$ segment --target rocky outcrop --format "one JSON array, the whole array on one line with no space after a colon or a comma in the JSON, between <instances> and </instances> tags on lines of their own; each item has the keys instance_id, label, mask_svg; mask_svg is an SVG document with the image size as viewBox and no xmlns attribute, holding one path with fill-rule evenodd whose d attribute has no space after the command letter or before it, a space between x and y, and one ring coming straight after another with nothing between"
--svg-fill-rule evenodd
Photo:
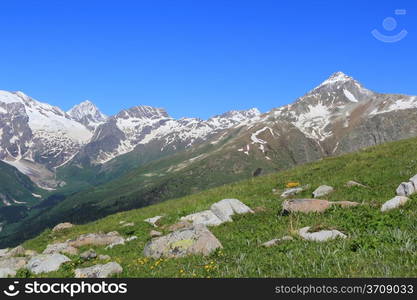
<instances>
[{"instance_id":1,"label":"rocky outcrop","mask_svg":"<svg viewBox=\"0 0 417 300\"><path fill-rule=\"evenodd\" d=\"M115 274L120 274L123 270L123 269L118 263L114 262L110 262L106 264L98 264L90 267L84 268L79 268L75 270L75 278L107 278Z\"/></svg>"},{"instance_id":2,"label":"rocky outcrop","mask_svg":"<svg viewBox=\"0 0 417 300\"><path fill-rule=\"evenodd\" d=\"M144 249L144 255L148 257L157 258L163 257L174 258L196 254L203 255L207 255L217 249L223 247L217 239L204 225L196 225L191 228L179 230L164 236L154 239L147 244Z\"/></svg>"},{"instance_id":3,"label":"rocky outcrop","mask_svg":"<svg viewBox=\"0 0 417 300\"><path fill-rule=\"evenodd\" d=\"M104 233L92 233L80 235L78 238L71 240L67 241L66 243L71 246L77 248L87 245L101 246L105 246L113 244L119 244L124 243L124 239L123 237L118 234L120 233L113 231L115 232L110 232L106 234Z\"/></svg>"},{"instance_id":4,"label":"rocky outcrop","mask_svg":"<svg viewBox=\"0 0 417 300\"><path fill-rule=\"evenodd\" d=\"M299 235L304 239L309 241L322 242L335 239L339 237L343 239L347 238L347 236L341 232L337 230L322 230L315 232L309 232L309 231L311 227L304 227L299 230Z\"/></svg>"},{"instance_id":5,"label":"rocky outcrop","mask_svg":"<svg viewBox=\"0 0 417 300\"><path fill-rule=\"evenodd\" d=\"M46 249L43 252L43 254L47 254L62 253L66 254L75 255L78 253L78 249L70 245L66 242L62 243L58 243L52 244L47 245Z\"/></svg>"}]
</instances>

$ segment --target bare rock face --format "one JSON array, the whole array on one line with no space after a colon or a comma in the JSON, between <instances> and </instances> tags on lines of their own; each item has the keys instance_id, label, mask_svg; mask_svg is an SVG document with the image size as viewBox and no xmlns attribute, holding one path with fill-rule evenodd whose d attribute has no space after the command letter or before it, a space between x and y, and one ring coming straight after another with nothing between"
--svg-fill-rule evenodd
<instances>
[{"instance_id":1,"label":"bare rock face","mask_svg":"<svg viewBox=\"0 0 417 300\"><path fill-rule=\"evenodd\" d=\"M55 226L52 230L54 232L56 232L66 229L73 227L74 225L68 222L63 222L65 223L61 223Z\"/></svg>"},{"instance_id":2,"label":"bare rock face","mask_svg":"<svg viewBox=\"0 0 417 300\"><path fill-rule=\"evenodd\" d=\"M404 205L404 204L410 199L404 196L396 196L383 204L381 208L382 213L383 212L391 210L399 207Z\"/></svg>"},{"instance_id":3,"label":"bare rock face","mask_svg":"<svg viewBox=\"0 0 417 300\"><path fill-rule=\"evenodd\" d=\"M182 257L195 254L203 255L207 255L219 248L223 248L221 244L215 236L203 225L197 225L191 228L179 230L164 236L154 239L147 244L144 249L144 255L148 257L157 258L164 257L173 258Z\"/></svg>"},{"instance_id":4,"label":"bare rock face","mask_svg":"<svg viewBox=\"0 0 417 300\"><path fill-rule=\"evenodd\" d=\"M313 196L314 198L318 198L326 195L334 191L333 187L325 185L321 185L314 191L313 192Z\"/></svg>"},{"instance_id":5,"label":"bare rock face","mask_svg":"<svg viewBox=\"0 0 417 300\"><path fill-rule=\"evenodd\" d=\"M91 267L84 268L80 268L75 270L75 278L106 278L112 275L120 273L124 270L123 269L118 263L114 262L109 262L109 263L102 265L104 264L98 264Z\"/></svg>"},{"instance_id":6,"label":"bare rock face","mask_svg":"<svg viewBox=\"0 0 417 300\"><path fill-rule=\"evenodd\" d=\"M80 235L77 239L67 241L68 245L72 246L73 247L78 248L82 246L89 245L102 246L106 246L112 244L119 244L124 242L124 237L120 236L118 232L110 232L106 234L102 233L92 233Z\"/></svg>"},{"instance_id":7,"label":"bare rock face","mask_svg":"<svg viewBox=\"0 0 417 300\"><path fill-rule=\"evenodd\" d=\"M335 239L339 237L344 239L348 237L347 236L341 232L337 230L323 230L315 232L310 233L309 231L311 227L304 227L299 230L299 234L303 239L311 241L320 242L324 242L326 241Z\"/></svg>"},{"instance_id":8,"label":"bare rock face","mask_svg":"<svg viewBox=\"0 0 417 300\"><path fill-rule=\"evenodd\" d=\"M46 273L54 271L57 271L63 263L70 261L70 259L66 256L61 254L55 253L53 254L43 254L32 257L29 261L26 266L28 270L35 274Z\"/></svg>"}]
</instances>

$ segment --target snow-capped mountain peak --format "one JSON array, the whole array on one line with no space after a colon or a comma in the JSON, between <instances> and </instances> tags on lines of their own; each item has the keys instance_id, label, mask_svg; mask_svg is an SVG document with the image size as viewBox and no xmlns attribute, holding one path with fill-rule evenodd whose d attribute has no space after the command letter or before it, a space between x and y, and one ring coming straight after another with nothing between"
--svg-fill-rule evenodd
<instances>
[{"instance_id":1,"label":"snow-capped mountain peak","mask_svg":"<svg viewBox=\"0 0 417 300\"><path fill-rule=\"evenodd\" d=\"M108 118L100 111L95 104L88 100L86 100L75 106L70 109L67 113L75 120L81 123L91 130L93 130L100 124L104 122Z\"/></svg>"}]
</instances>

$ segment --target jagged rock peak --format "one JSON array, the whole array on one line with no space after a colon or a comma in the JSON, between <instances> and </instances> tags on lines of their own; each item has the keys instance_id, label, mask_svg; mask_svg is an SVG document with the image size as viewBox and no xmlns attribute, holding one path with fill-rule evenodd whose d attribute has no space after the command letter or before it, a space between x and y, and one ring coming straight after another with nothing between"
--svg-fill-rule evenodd
<instances>
[{"instance_id":1,"label":"jagged rock peak","mask_svg":"<svg viewBox=\"0 0 417 300\"><path fill-rule=\"evenodd\" d=\"M81 121L83 120L83 118L87 117L93 121L98 122L102 122L106 120L107 116L102 113L101 112L97 107L95 104L88 100L86 100L77 105L73 106L67 113L76 120Z\"/></svg>"},{"instance_id":2,"label":"jagged rock peak","mask_svg":"<svg viewBox=\"0 0 417 300\"><path fill-rule=\"evenodd\" d=\"M131 118L150 119L154 119L169 118L169 116L165 109L161 108L157 108L149 106L143 105L139 105L141 106L137 106L127 109L123 110L116 115L116 118L125 118L123 119Z\"/></svg>"}]
</instances>

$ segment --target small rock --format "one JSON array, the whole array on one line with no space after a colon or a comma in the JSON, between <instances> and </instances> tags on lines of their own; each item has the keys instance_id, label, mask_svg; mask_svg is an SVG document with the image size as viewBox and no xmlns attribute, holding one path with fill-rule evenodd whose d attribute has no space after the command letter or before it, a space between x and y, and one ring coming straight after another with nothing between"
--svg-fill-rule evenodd
<instances>
[{"instance_id":1,"label":"small rock","mask_svg":"<svg viewBox=\"0 0 417 300\"><path fill-rule=\"evenodd\" d=\"M108 260L112 258L108 255L99 255L98 258L100 260Z\"/></svg>"},{"instance_id":2,"label":"small rock","mask_svg":"<svg viewBox=\"0 0 417 300\"><path fill-rule=\"evenodd\" d=\"M330 240L335 239L338 237L340 237L344 239L348 237L347 236L341 232L337 230L323 230L316 232L310 233L309 230L312 227L304 227L299 230L299 234L302 238L306 240L320 242L324 242Z\"/></svg>"},{"instance_id":3,"label":"small rock","mask_svg":"<svg viewBox=\"0 0 417 300\"><path fill-rule=\"evenodd\" d=\"M75 270L75 278L106 278L112 275L120 273L124 270L123 269L118 263L114 262L109 262L109 263L102 265L104 264L98 264L91 267L83 268L79 268Z\"/></svg>"},{"instance_id":4,"label":"small rock","mask_svg":"<svg viewBox=\"0 0 417 300\"><path fill-rule=\"evenodd\" d=\"M294 199L290 200L287 200L282 203L283 213L301 212L305 213L316 212L323 212L328 209L331 205L330 201L325 200L313 199Z\"/></svg>"},{"instance_id":5,"label":"small rock","mask_svg":"<svg viewBox=\"0 0 417 300\"><path fill-rule=\"evenodd\" d=\"M123 244L124 242L124 238L119 235L119 233L114 231L115 232L110 232L106 234L102 233L92 233L80 235L77 239L67 241L68 244L76 248L87 245L100 246L104 246L114 244Z\"/></svg>"},{"instance_id":6,"label":"small rock","mask_svg":"<svg viewBox=\"0 0 417 300\"><path fill-rule=\"evenodd\" d=\"M144 256L155 258L166 257L173 258L196 254L208 255L209 254L218 248L222 248L221 244L217 239L205 226L200 224L192 227L193 228L179 230L162 237L156 238L145 245L144 252Z\"/></svg>"},{"instance_id":7,"label":"small rock","mask_svg":"<svg viewBox=\"0 0 417 300\"><path fill-rule=\"evenodd\" d=\"M58 270L63 263L70 261L70 259L66 256L61 254L55 253L53 254L43 254L32 257L29 261L26 266L28 270L35 274L46 273Z\"/></svg>"},{"instance_id":8,"label":"small rock","mask_svg":"<svg viewBox=\"0 0 417 300\"><path fill-rule=\"evenodd\" d=\"M162 233L158 231L152 230L150 231L150 235L152 238L162 236Z\"/></svg>"},{"instance_id":9,"label":"small rock","mask_svg":"<svg viewBox=\"0 0 417 300\"><path fill-rule=\"evenodd\" d=\"M135 236L130 236L132 237L128 237L126 240L127 242L135 240L139 237Z\"/></svg>"},{"instance_id":10,"label":"small rock","mask_svg":"<svg viewBox=\"0 0 417 300\"><path fill-rule=\"evenodd\" d=\"M299 187L295 187L297 188L291 188L285 189L283 193L281 195L282 198L287 198L291 196L293 196L303 191L303 188Z\"/></svg>"},{"instance_id":11,"label":"small rock","mask_svg":"<svg viewBox=\"0 0 417 300\"><path fill-rule=\"evenodd\" d=\"M277 239L273 239L262 244L261 246L267 247L271 247L281 243L285 241L289 241L294 239L290 236L284 236L284 237Z\"/></svg>"},{"instance_id":12,"label":"small rock","mask_svg":"<svg viewBox=\"0 0 417 300\"><path fill-rule=\"evenodd\" d=\"M333 187L325 185L321 185L323 186L319 186L314 192L313 190L313 197L316 198L324 196L334 191Z\"/></svg>"},{"instance_id":13,"label":"small rock","mask_svg":"<svg viewBox=\"0 0 417 300\"><path fill-rule=\"evenodd\" d=\"M155 227L158 227L158 221L164 216L157 216L143 220L146 222L150 224Z\"/></svg>"},{"instance_id":14,"label":"small rock","mask_svg":"<svg viewBox=\"0 0 417 300\"><path fill-rule=\"evenodd\" d=\"M383 212L397 208L404 205L404 204L410 199L404 196L397 196L386 202L382 205L381 210Z\"/></svg>"},{"instance_id":15,"label":"small rock","mask_svg":"<svg viewBox=\"0 0 417 300\"><path fill-rule=\"evenodd\" d=\"M211 210L207 210L203 211L188 215L180 218L181 221L188 221L193 223L193 225L202 224L206 226L215 226L219 225L223 223L223 221L218 218Z\"/></svg>"},{"instance_id":16,"label":"small rock","mask_svg":"<svg viewBox=\"0 0 417 300\"><path fill-rule=\"evenodd\" d=\"M80 257L85 260L88 260L93 259L97 257L97 253L92 249L90 249L80 254Z\"/></svg>"},{"instance_id":17,"label":"small rock","mask_svg":"<svg viewBox=\"0 0 417 300\"><path fill-rule=\"evenodd\" d=\"M355 181L351 181L353 180L346 182L345 186L348 187L358 186L359 187L368 187L364 185Z\"/></svg>"},{"instance_id":18,"label":"small rock","mask_svg":"<svg viewBox=\"0 0 417 300\"><path fill-rule=\"evenodd\" d=\"M168 229L170 231L176 231L182 229L190 228L194 225L187 221L180 221L174 224L169 226Z\"/></svg>"},{"instance_id":19,"label":"small rock","mask_svg":"<svg viewBox=\"0 0 417 300\"><path fill-rule=\"evenodd\" d=\"M131 227L135 225L133 222L129 222L131 223L125 223L121 226L124 227Z\"/></svg>"},{"instance_id":20,"label":"small rock","mask_svg":"<svg viewBox=\"0 0 417 300\"><path fill-rule=\"evenodd\" d=\"M78 249L74 248L76 247L71 246L66 242L63 243L59 243L51 244L47 245L46 249L43 252L43 254L66 253L64 254L75 255L78 253Z\"/></svg>"},{"instance_id":21,"label":"small rock","mask_svg":"<svg viewBox=\"0 0 417 300\"><path fill-rule=\"evenodd\" d=\"M414 184L411 182L402 182L398 187L396 190L396 194L399 196L405 196L407 197L415 193L416 192L415 189Z\"/></svg>"},{"instance_id":22,"label":"small rock","mask_svg":"<svg viewBox=\"0 0 417 300\"><path fill-rule=\"evenodd\" d=\"M73 227L74 225L68 222L63 222L65 223L61 223L55 226L52 230L54 232L60 231L66 229Z\"/></svg>"}]
</instances>

